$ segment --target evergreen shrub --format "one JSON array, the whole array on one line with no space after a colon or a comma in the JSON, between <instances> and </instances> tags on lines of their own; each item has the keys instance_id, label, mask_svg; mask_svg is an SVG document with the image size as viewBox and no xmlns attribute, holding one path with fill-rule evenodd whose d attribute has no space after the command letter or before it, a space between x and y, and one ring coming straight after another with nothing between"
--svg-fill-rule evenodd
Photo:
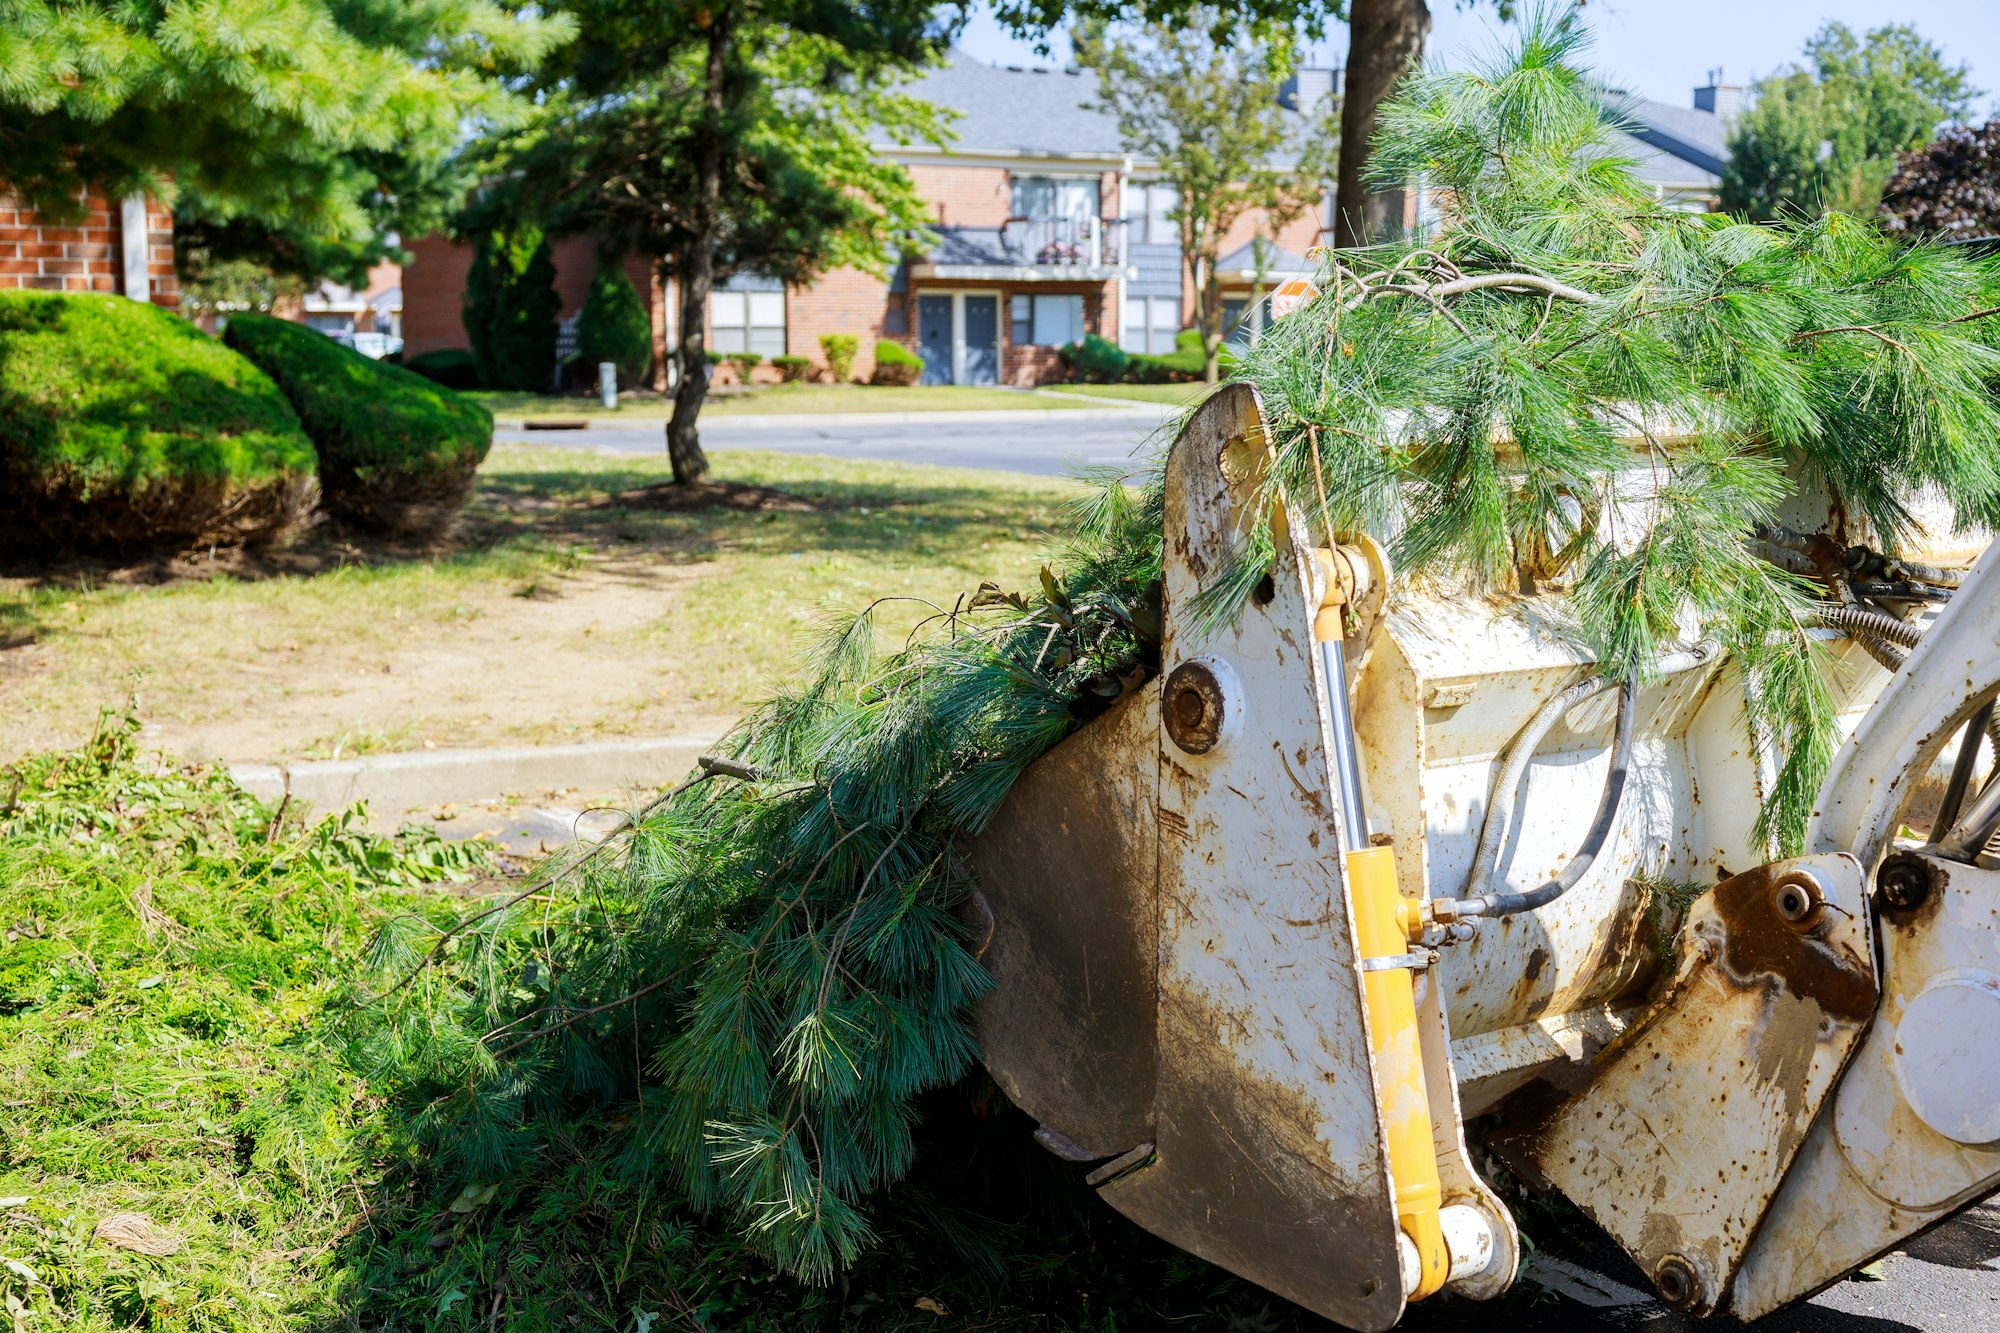
<instances>
[{"instance_id":1,"label":"evergreen shrub","mask_svg":"<svg viewBox=\"0 0 2000 1333\"><path fill-rule=\"evenodd\" d=\"M877 385L906 386L918 383L923 371L923 361L900 342L884 339L875 344L875 369L870 382Z\"/></svg>"},{"instance_id":2,"label":"evergreen shrub","mask_svg":"<svg viewBox=\"0 0 2000 1333\"><path fill-rule=\"evenodd\" d=\"M1058 351L1059 357L1074 379L1091 383L1116 383L1125 376L1131 357L1115 343L1097 334L1087 334L1081 341L1062 346Z\"/></svg>"},{"instance_id":3,"label":"evergreen shrub","mask_svg":"<svg viewBox=\"0 0 2000 1333\"><path fill-rule=\"evenodd\" d=\"M303 325L263 315L243 314L230 319L224 340L268 374L291 402L319 454L324 508L359 527L394 535L428 535L441 529L461 505L491 441L492 417L486 408L414 372L374 361Z\"/></svg>"},{"instance_id":4,"label":"evergreen shrub","mask_svg":"<svg viewBox=\"0 0 2000 1333\"><path fill-rule=\"evenodd\" d=\"M449 389L461 391L476 390L481 388L476 362L471 352L465 349L442 349L423 353L406 359L401 364L407 369Z\"/></svg>"},{"instance_id":5,"label":"evergreen shrub","mask_svg":"<svg viewBox=\"0 0 2000 1333\"><path fill-rule=\"evenodd\" d=\"M554 288L555 271L550 246L540 230L524 228L514 232L486 231L476 236L473 262L467 278L463 318L481 383L489 389L534 392L549 391L556 375L560 300Z\"/></svg>"},{"instance_id":6,"label":"evergreen shrub","mask_svg":"<svg viewBox=\"0 0 2000 1333\"><path fill-rule=\"evenodd\" d=\"M653 331L646 305L621 267L615 262L601 258L578 319L576 331L579 353L594 384L598 365L608 361L616 366L619 384L628 387L643 384L651 364Z\"/></svg>"},{"instance_id":7,"label":"evergreen shrub","mask_svg":"<svg viewBox=\"0 0 2000 1333\"><path fill-rule=\"evenodd\" d=\"M784 355L771 358L771 364L779 371L784 382L790 383L803 381L809 379L813 366L811 358L802 356Z\"/></svg>"},{"instance_id":8,"label":"evergreen shrub","mask_svg":"<svg viewBox=\"0 0 2000 1333\"><path fill-rule=\"evenodd\" d=\"M1206 368L1200 333L1197 329L1185 329L1176 334L1174 352L1154 355L1142 354L1130 356L1127 377L1136 383L1163 383L1202 378Z\"/></svg>"},{"instance_id":9,"label":"evergreen shrub","mask_svg":"<svg viewBox=\"0 0 2000 1333\"><path fill-rule=\"evenodd\" d=\"M819 343L834 382L840 384L848 383L851 378L855 359L858 354L860 340L858 335L846 333L829 333L820 335Z\"/></svg>"},{"instance_id":10,"label":"evergreen shrub","mask_svg":"<svg viewBox=\"0 0 2000 1333\"><path fill-rule=\"evenodd\" d=\"M81 550L117 553L274 540L309 517L316 493L314 448L283 394L256 366L166 310L117 296L0 291L0 549L43 552Z\"/></svg>"}]
</instances>

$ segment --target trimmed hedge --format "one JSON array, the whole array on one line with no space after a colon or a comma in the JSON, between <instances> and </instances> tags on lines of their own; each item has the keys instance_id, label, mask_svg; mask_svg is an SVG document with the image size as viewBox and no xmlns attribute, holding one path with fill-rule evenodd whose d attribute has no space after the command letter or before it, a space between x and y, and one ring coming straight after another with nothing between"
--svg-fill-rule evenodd
<instances>
[{"instance_id":1,"label":"trimmed hedge","mask_svg":"<svg viewBox=\"0 0 2000 1333\"><path fill-rule=\"evenodd\" d=\"M1174 352L1160 355L1132 355L1129 360L1127 374L1132 381L1140 383L1161 383L1184 379L1200 379L1207 368L1199 330L1183 329L1176 334Z\"/></svg>"},{"instance_id":2,"label":"trimmed hedge","mask_svg":"<svg viewBox=\"0 0 2000 1333\"><path fill-rule=\"evenodd\" d=\"M920 357L898 342L884 339L875 344L875 368L870 382L879 385L913 385L919 382L923 371L923 363Z\"/></svg>"},{"instance_id":3,"label":"trimmed hedge","mask_svg":"<svg viewBox=\"0 0 2000 1333\"><path fill-rule=\"evenodd\" d=\"M845 383L850 379L854 361L859 349L859 336L851 333L829 333L820 335L819 344L827 361L834 383Z\"/></svg>"},{"instance_id":4,"label":"trimmed hedge","mask_svg":"<svg viewBox=\"0 0 2000 1333\"><path fill-rule=\"evenodd\" d=\"M785 383L804 382L810 377L814 364L809 356L783 355L771 357L771 363L780 373Z\"/></svg>"},{"instance_id":5,"label":"trimmed hedge","mask_svg":"<svg viewBox=\"0 0 2000 1333\"><path fill-rule=\"evenodd\" d=\"M318 452L324 507L358 526L395 535L428 535L448 522L465 497L473 475L491 445L492 415L482 406L411 371L378 363L304 326L264 315L244 314L230 318L224 340L268 373L290 400Z\"/></svg>"},{"instance_id":6,"label":"trimmed hedge","mask_svg":"<svg viewBox=\"0 0 2000 1333\"><path fill-rule=\"evenodd\" d=\"M471 352L466 349L442 349L426 352L398 363L407 369L449 389L464 391L481 389L476 362Z\"/></svg>"},{"instance_id":7,"label":"trimmed hedge","mask_svg":"<svg viewBox=\"0 0 2000 1333\"><path fill-rule=\"evenodd\" d=\"M1095 333L1086 335L1081 341L1062 346L1058 350L1059 359L1077 380L1096 383L1117 383L1123 378L1128 368L1130 356L1114 342Z\"/></svg>"},{"instance_id":8,"label":"trimmed hedge","mask_svg":"<svg viewBox=\"0 0 2000 1333\"><path fill-rule=\"evenodd\" d=\"M0 290L0 548L44 553L77 550L117 553L271 541L309 518L316 494L314 449L292 406L257 367L165 309L115 296Z\"/></svg>"}]
</instances>

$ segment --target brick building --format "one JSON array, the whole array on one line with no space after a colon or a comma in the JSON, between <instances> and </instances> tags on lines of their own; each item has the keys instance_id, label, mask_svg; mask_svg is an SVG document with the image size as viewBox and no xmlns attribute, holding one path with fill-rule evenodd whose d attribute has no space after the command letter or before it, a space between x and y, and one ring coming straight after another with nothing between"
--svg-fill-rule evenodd
<instances>
[{"instance_id":1,"label":"brick building","mask_svg":"<svg viewBox=\"0 0 2000 1333\"><path fill-rule=\"evenodd\" d=\"M94 194L81 197L79 217L65 221L53 220L0 193L0 289L119 293L171 308L180 305L179 285L174 272L172 215L156 201L138 194L117 202Z\"/></svg>"},{"instance_id":2,"label":"brick building","mask_svg":"<svg viewBox=\"0 0 2000 1333\"><path fill-rule=\"evenodd\" d=\"M1058 347L1094 332L1133 352L1164 353L1195 319L1195 291L1170 214L1176 200L1153 165L1126 153L1112 116L1095 107L1095 76L1085 72L988 66L956 50L948 62L913 82L911 93L957 113L951 146L880 144L877 151L905 165L930 209L934 242L884 277L844 268L789 291L776 281L741 274L712 294L705 333L709 349L822 359L820 335L845 332L860 338L856 375L869 376L877 339L899 340L923 357L925 383L1028 385L1059 377ZM1734 89L1698 89L1693 109L1674 108L1615 93L1603 98L1616 146L1663 201L1679 207L1713 208ZM1279 226L1255 211L1239 219L1224 239L1217 268L1223 290L1225 337L1248 338L1262 325L1261 297L1273 286L1315 268L1309 251L1328 238L1332 220L1330 188L1315 207ZM402 282L405 354L467 345L460 317L470 250L437 237L416 243ZM1296 72L1281 96L1293 143L1302 140L1309 119L1332 114L1338 71L1307 68ZM590 277L591 245L575 240L555 255L565 320L574 319ZM635 259L627 269L653 311L657 351L669 343L677 311L669 285ZM1426 210L1419 189L1410 195L1408 219L1417 222Z\"/></svg>"}]
</instances>

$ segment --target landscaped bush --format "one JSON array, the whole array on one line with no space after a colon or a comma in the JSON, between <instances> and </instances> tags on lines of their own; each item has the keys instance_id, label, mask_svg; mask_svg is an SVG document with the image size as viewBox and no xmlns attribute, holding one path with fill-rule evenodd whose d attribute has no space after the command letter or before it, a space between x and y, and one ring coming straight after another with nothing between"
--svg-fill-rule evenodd
<instances>
[{"instance_id":1,"label":"landscaped bush","mask_svg":"<svg viewBox=\"0 0 2000 1333\"><path fill-rule=\"evenodd\" d=\"M300 324L248 313L230 320L224 339L269 374L289 398L319 454L324 506L357 526L398 536L434 533L454 515L491 443L492 417L485 408L415 373L375 362Z\"/></svg>"},{"instance_id":2,"label":"landscaped bush","mask_svg":"<svg viewBox=\"0 0 2000 1333\"><path fill-rule=\"evenodd\" d=\"M809 357L788 355L771 357L771 363L779 372L784 382L790 383L803 381L809 378L814 363Z\"/></svg>"},{"instance_id":3,"label":"landscaped bush","mask_svg":"<svg viewBox=\"0 0 2000 1333\"><path fill-rule=\"evenodd\" d=\"M871 382L877 385L904 386L916 384L923 373L922 359L900 343L884 339L875 344L875 367Z\"/></svg>"},{"instance_id":4,"label":"landscaped bush","mask_svg":"<svg viewBox=\"0 0 2000 1333\"><path fill-rule=\"evenodd\" d=\"M746 351L726 353L721 357L722 362L728 365L733 372L738 383L747 386L751 381L752 371L764 360L761 354Z\"/></svg>"},{"instance_id":5,"label":"landscaped bush","mask_svg":"<svg viewBox=\"0 0 2000 1333\"><path fill-rule=\"evenodd\" d=\"M601 258L578 319L576 331L579 351L593 383L600 363L612 362L616 367L619 384L625 388L643 384L651 362L653 333L650 316L637 290L620 266Z\"/></svg>"},{"instance_id":6,"label":"landscaped bush","mask_svg":"<svg viewBox=\"0 0 2000 1333\"><path fill-rule=\"evenodd\" d=\"M843 333L829 333L820 335L819 343L828 365L833 381L838 384L847 383L851 378L854 362L859 350L859 335Z\"/></svg>"},{"instance_id":7,"label":"landscaped bush","mask_svg":"<svg viewBox=\"0 0 2000 1333\"><path fill-rule=\"evenodd\" d=\"M1124 377L1131 358L1121 347L1098 334L1087 334L1081 341L1061 346L1057 354L1074 379L1092 383L1116 383Z\"/></svg>"},{"instance_id":8,"label":"landscaped bush","mask_svg":"<svg viewBox=\"0 0 2000 1333\"><path fill-rule=\"evenodd\" d=\"M1129 358L1128 378L1139 383L1161 383L1202 378L1206 365L1199 330L1185 328L1176 335L1174 352L1160 355L1134 355Z\"/></svg>"},{"instance_id":9,"label":"landscaped bush","mask_svg":"<svg viewBox=\"0 0 2000 1333\"><path fill-rule=\"evenodd\" d=\"M481 385L475 360L471 352L465 349L445 349L426 352L400 362L405 368L447 388L462 391L479 389Z\"/></svg>"},{"instance_id":10,"label":"landscaped bush","mask_svg":"<svg viewBox=\"0 0 2000 1333\"><path fill-rule=\"evenodd\" d=\"M257 367L164 309L116 296L0 291L0 548L43 553L72 550L119 552L272 540L309 517L316 494L314 448L282 393Z\"/></svg>"}]
</instances>

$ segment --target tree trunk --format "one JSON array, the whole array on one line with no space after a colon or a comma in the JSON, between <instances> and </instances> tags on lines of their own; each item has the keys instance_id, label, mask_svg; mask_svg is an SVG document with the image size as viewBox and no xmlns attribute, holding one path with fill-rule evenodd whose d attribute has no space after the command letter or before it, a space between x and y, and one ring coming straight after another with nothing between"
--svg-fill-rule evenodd
<instances>
[{"instance_id":1,"label":"tree trunk","mask_svg":"<svg viewBox=\"0 0 2000 1333\"><path fill-rule=\"evenodd\" d=\"M703 114L693 148L697 172L697 196L691 235L679 259L677 275L680 297L680 322L677 354L679 373L672 415L667 426L667 450L676 483L694 482L707 473L709 464L699 442L697 419L707 391L709 370L705 344L705 315L713 280L715 243L720 231L721 142L726 56L732 28L728 7L723 5L709 19Z\"/></svg>"},{"instance_id":2,"label":"tree trunk","mask_svg":"<svg viewBox=\"0 0 2000 1333\"><path fill-rule=\"evenodd\" d=\"M1371 193L1362 181L1380 105L1422 52L1431 26L1431 16L1425 0L1353 0L1350 9L1350 51L1346 67L1341 117L1334 242L1340 248L1377 242L1403 221L1404 189L1397 187Z\"/></svg>"}]
</instances>

